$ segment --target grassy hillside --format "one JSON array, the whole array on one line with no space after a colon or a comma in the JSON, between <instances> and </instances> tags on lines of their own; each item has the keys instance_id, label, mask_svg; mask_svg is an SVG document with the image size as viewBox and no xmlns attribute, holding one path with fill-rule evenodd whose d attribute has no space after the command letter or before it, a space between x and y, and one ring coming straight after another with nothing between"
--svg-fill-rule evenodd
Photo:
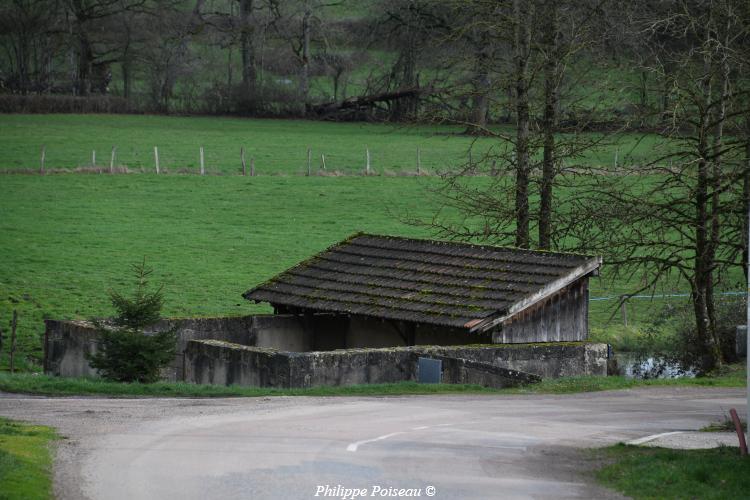
<instances>
[{"instance_id":1,"label":"grassy hillside","mask_svg":"<svg viewBox=\"0 0 750 500\"><path fill-rule=\"evenodd\" d=\"M18 309L21 353L39 356L44 318L84 318L111 313L106 294L107 289L129 287L128 265L146 256L157 272L155 279L165 284L166 316L238 315L267 309L248 303L239 296L243 291L357 231L424 237L430 236L426 230L405 225L399 219L405 215L431 217L437 202L426 194L426 188L439 180L432 178L394 177L279 177L110 175L62 175L50 176L0 175L0 304L0 325L7 336L12 309ZM629 322L636 325L653 322L664 301L642 300L629 309ZM614 301L591 302L591 326L602 332L610 317ZM628 292L631 283L621 282L610 285L605 277L592 280L592 298ZM633 331L606 327L606 334L628 336ZM0 365L7 365L7 349L3 349Z\"/></svg>"},{"instance_id":2,"label":"grassy hillside","mask_svg":"<svg viewBox=\"0 0 750 500\"><path fill-rule=\"evenodd\" d=\"M214 117L172 117L144 115L0 115L0 169L39 168L41 146L46 146L46 167L69 169L92 166L92 150L96 150L97 166L108 167L112 145L117 146L116 165L154 171L154 146L159 146L160 168L172 172L189 171L195 173L199 168L199 147L204 145L206 170L210 173L238 174L241 170L240 148L245 147L249 169L250 157L254 157L258 174L303 174L306 170L307 148L311 147L313 171L319 169L321 153L325 155L328 170L359 174L365 168L365 146L370 150L372 168L379 173L415 172L417 152L419 147L422 168L432 171L449 169L467 163L470 148L473 161L478 161L487 151L505 147L499 139L476 139L460 134L462 127L448 126L416 126L379 124L316 122L300 120L268 120ZM657 138L635 134L627 134L609 139L601 148L589 152L569 164L612 165L616 152L620 162L646 163L652 157ZM512 129L498 129L512 135Z\"/></svg>"}]
</instances>

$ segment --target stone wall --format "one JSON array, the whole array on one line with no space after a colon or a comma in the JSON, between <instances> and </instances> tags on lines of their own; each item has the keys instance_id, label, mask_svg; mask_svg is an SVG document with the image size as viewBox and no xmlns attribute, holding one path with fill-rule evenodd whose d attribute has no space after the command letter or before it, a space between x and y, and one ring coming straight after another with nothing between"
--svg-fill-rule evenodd
<instances>
[{"instance_id":1,"label":"stone wall","mask_svg":"<svg viewBox=\"0 0 750 500\"><path fill-rule=\"evenodd\" d=\"M352 349L309 353L289 352L245 346L215 340L189 341L185 354L185 371L186 381L200 384L239 385L260 387L299 388L322 386L341 386L378 383L391 383L417 380L418 358L425 354L417 347L408 347L369 349ZM477 384L496 388L507 387L537 381L540 377L477 361L454 358L442 355L430 356L443 360L443 382L450 383Z\"/></svg>"}]
</instances>

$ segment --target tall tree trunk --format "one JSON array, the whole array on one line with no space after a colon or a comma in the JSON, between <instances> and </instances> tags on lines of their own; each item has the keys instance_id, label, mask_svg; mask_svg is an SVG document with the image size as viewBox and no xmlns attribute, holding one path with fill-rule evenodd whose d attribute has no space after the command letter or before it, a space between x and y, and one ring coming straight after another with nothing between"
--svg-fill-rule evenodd
<instances>
[{"instance_id":1,"label":"tall tree trunk","mask_svg":"<svg viewBox=\"0 0 750 500\"><path fill-rule=\"evenodd\" d=\"M305 114L309 114L311 107L309 96L310 86L309 80L310 62L310 35L311 28L310 23L312 15L312 9L309 0L305 0L302 22L302 65L300 77L300 90L303 99L305 110Z\"/></svg>"},{"instance_id":2,"label":"tall tree trunk","mask_svg":"<svg viewBox=\"0 0 750 500\"><path fill-rule=\"evenodd\" d=\"M484 135L487 125L489 106L489 93L491 85L489 74L486 71L477 76L477 80L474 86L474 95L472 99L472 115L471 122L466 132L473 135Z\"/></svg>"},{"instance_id":3,"label":"tall tree trunk","mask_svg":"<svg viewBox=\"0 0 750 500\"><path fill-rule=\"evenodd\" d=\"M414 14L411 12L407 20L406 33L406 40L401 46L399 57L393 69L393 76L394 90L418 88L419 84L416 72L417 44L417 33L414 24ZM411 120L416 118L418 111L418 96L414 94L394 101L391 110L391 120L396 121Z\"/></svg>"},{"instance_id":4,"label":"tall tree trunk","mask_svg":"<svg viewBox=\"0 0 750 500\"><path fill-rule=\"evenodd\" d=\"M485 31L480 36L474 38L476 45L474 48L475 64L473 84L472 111L471 122L467 128L466 133L474 135L483 135L486 130L489 106L489 96L491 85L489 70L490 60L489 50L491 45Z\"/></svg>"},{"instance_id":5,"label":"tall tree trunk","mask_svg":"<svg viewBox=\"0 0 750 500\"><path fill-rule=\"evenodd\" d=\"M716 318L713 269L715 265L716 254L720 245L721 203L720 195L722 175L722 160L723 134L726 115L727 102L729 98L729 88L730 66L725 53L721 62L721 93L715 118L714 140L712 151L711 208L710 212L711 224L708 254L707 260L710 262L711 270L708 277L707 300L710 333L717 348L718 361L719 365L724 362L722 349L716 326Z\"/></svg>"},{"instance_id":6,"label":"tall tree trunk","mask_svg":"<svg viewBox=\"0 0 750 500\"><path fill-rule=\"evenodd\" d=\"M338 102L339 89L340 85L340 81L343 74L343 69L337 68L334 73L333 78L333 98L334 102Z\"/></svg>"},{"instance_id":7,"label":"tall tree trunk","mask_svg":"<svg viewBox=\"0 0 750 500\"><path fill-rule=\"evenodd\" d=\"M660 101L661 121L663 123L668 123L670 116L669 108L670 104L670 94L672 90L671 85L669 78L664 78L661 95ZM671 70L670 66L666 64L664 70L666 74L670 74Z\"/></svg>"},{"instance_id":8,"label":"tall tree trunk","mask_svg":"<svg viewBox=\"0 0 750 500\"><path fill-rule=\"evenodd\" d=\"M644 71L641 71L640 78L640 85L639 94L640 100L641 112L645 112L648 102L648 72Z\"/></svg>"},{"instance_id":9,"label":"tall tree trunk","mask_svg":"<svg viewBox=\"0 0 750 500\"><path fill-rule=\"evenodd\" d=\"M126 55L121 63L123 84L123 96L126 100L130 98L131 94L132 79L131 72L131 63L128 56Z\"/></svg>"},{"instance_id":10,"label":"tall tree trunk","mask_svg":"<svg viewBox=\"0 0 750 500\"><path fill-rule=\"evenodd\" d=\"M709 225L708 204L709 168L706 156L708 149L705 145L705 137L700 137L703 156L699 159L696 189L696 199L695 204L696 210L694 226L695 230L695 238L694 279L692 295L696 324L697 337L704 355L702 362L705 368L712 368L716 361L711 330L711 322L709 314L710 277L711 273L709 255L708 229Z\"/></svg>"},{"instance_id":11,"label":"tall tree trunk","mask_svg":"<svg viewBox=\"0 0 750 500\"><path fill-rule=\"evenodd\" d=\"M517 130L516 145L516 197L515 201L516 221L516 246L522 248L529 248L530 244L529 237L529 177L530 173L529 150L529 128L530 124L528 86L528 66L530 50L530 31L531 5L524 0L514 0L514 36L516 72L515 76L516 94Z\"/></svg>"},{"instance_id":12,"label":"tall tree trunk","mask_svg":"<svg viewBox=\"0 0 750 500\"><path fill-rule=\"evenodd\" d=\"M123 49L121 65L123 84L123 96L126 100L130 98L131 94L132 78L132 66L130 46L131 33L130 32L129 26L126 26L127 40Z\"/></svg>"},{"instance_id":13,"label":"tall tree trunk","mask_svg":"<svg viewBox=\"0 0 750 500\"><path fill-rule=\"evenodd\" d=\"M553 193L553 185L555 174L555 133L558 92L559 72L557 42L557 11L556 0L546 1L546 24L544 28L543 43L545 49L544 74L544 115L542 124L543 132L543 154L542 177L540 185L539 236L539 249L551 249L551 228Z\"/></svg>"},{"instance_id":14,"label":"tall tree trunk","mask_svg":"<svg viewBox=\"0 0 750 500\"><path fill-rule=\"evenodd\" d=\"M240 21L241 25L240 38L240 47L242 63L242 82L245 98L251 98L255 97L256 81L257 75L255 63L255 55L253 35L253 26L250 18L252 14L253 4L253 0L240 0Z\"/></svg>"},{"instance_id":15,"label":"tall tree trunk","mask_svg":"<svg viewBox=\"0 0 750 500\"><path fill-rule=\"evenodd\" d=\"M227 87L231 89L233 81L233 50L231 44L227 49Z\"/></svg>"},{"instance_id":16,"label":"tall tree trunk","mask_svg":"<svg viewBox=\"0 0 750 500\"><path fill-rule=\"evenodd\" d=\"M509 83L506 87L506 91L507 105L505 106L505 110L504 123L510 123L512 119L514 107L514 92L512 83Z\"/></svg>"},{"instance_id":17,"label":"tall tree trunk","mask_svg":"<svg viewBox=\"0 0 750 500\"><path fill-rule=\"evenodd\" d=\"M695 232L695 242L694 279L692 296L694 308L697 334L703 353L702 363L707 370L713 368L721 359L714 335L710 312L711 308L709 304L712 299L712 278L713 266L711 234L712 218L709 205L709 190L712 186L712 174L710 161L711 151L709 144L712 94L711 85L712 76L710 55L706 54L704 64L704 75L701 87L703 102L699 124L697 149L698 155L695 204L696 212L694 224Z\"/></svg>"},{"instance_id":18,"label":"tall tree trunk","mask_svg":"<svg viewBox=\"0 0 750 500\"><path fill-rule=\"evenodd\" d=\"M93 54L91 44L87 35L83 30L83 28L79 27L78 38L78 51L77 55L78 59L76 81L76 94L80 96L85 96L90 94L91 90L91 75L93 63Z\"/></svg>"},{"instance_id":19,"label":"tall tree trunk","mask_svg":"<svg viewBox=\"0 0 750 500\"><path fill-rule=\"evenodd\" d=\"M28 92L29 86L29 42L25 33L19 36L16 54L17 63L18 79L19 80L18 87L21 94L25 96Z\"/></svg>"}]
</instances>

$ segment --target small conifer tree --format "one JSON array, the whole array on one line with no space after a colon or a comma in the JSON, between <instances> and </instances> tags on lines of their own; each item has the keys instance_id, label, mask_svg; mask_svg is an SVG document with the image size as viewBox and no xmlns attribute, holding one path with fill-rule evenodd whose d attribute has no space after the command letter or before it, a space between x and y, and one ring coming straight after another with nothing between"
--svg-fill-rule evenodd
<instances>
[{"instance_id":1,"label":"small conifer tree","mask_svg":"<svg viewBox=\"0 0 750 500\"><path fill-rule=\"evenodd\" d=\"M98 320L93 321L98 330L100 338L97 352L88 356L89 363L104 378L116 381L150 383L158 380L161 369L169 365L174 359L176 347L176 334L174 329L146 334L143 329L158 322L163 304L162 287L150 292L148 278L154 271L147 267L145 257L142 262L131 266L137 282L133 295L127 296L115 291L109 292L111 302L116 312L111 325Z\"/></svg>"}]
</instances>

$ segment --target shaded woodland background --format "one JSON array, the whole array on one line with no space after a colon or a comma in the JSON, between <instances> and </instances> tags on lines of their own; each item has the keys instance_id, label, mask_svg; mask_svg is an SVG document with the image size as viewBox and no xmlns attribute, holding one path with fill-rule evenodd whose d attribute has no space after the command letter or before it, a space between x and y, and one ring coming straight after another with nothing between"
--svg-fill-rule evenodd
<instances>
[{"instance_id":1,"label":"shaded woodland background","mask_svg":"<svg viewBox=\"0 0 750 500\"><path fill-rule=\"evenodd\" d=\"M249 116L303 117L368 120L465 122L478 132L488 123L513 123L516 119L519 63L528 74L530 113L542 120L546 88L552 85L557 96L554 104L562 126L585 122L592 128L653 125L654 114L668 111L671 91L669 81L647 64L659 60L643 34L643 20L663 17L680 2L545 1L524 2L479 0L177 0L5 0L0 3L0 112L123 112L229 114Z\"/></svg>"}]
</instances>

